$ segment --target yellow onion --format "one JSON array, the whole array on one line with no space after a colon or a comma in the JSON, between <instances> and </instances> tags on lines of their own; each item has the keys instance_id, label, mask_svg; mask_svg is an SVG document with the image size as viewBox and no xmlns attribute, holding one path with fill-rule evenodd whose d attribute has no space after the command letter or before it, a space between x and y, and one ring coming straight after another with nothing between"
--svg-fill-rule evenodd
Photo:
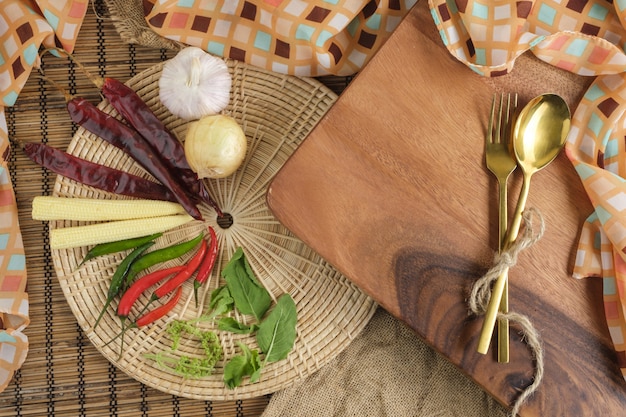
<instances>
[{"instance_id":1,"label":"yellow onion","mask_svg":"<svg viewBox=\"0 0 626 417\"><path fill-rule=\"evenodd\" d=\"M231 117L224 115L213 115L204 117L196 121L190 123L186 134L184 146L186 158L193 171L197 173L199 178L221 178L229 176L237 170L244 160L247 147L247 142L245 134L237 122Z\"/></svg>"}]
</instances>

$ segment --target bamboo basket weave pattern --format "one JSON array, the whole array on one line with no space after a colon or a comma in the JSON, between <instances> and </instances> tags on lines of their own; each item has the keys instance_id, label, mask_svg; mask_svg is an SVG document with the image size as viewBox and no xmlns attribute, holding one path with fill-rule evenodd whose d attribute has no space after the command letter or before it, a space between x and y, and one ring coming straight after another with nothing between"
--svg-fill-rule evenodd
<instances>
[{"instance_id":1,"label":"bamboo basket weave pattern","mask_svg":"<svg viewBox=\"0 0 626 417\"><path fill-rule=\"evenodd\" d=\"M286 360L266 365L258 383L245 382L234 390L226 389L222 380L225 360L241 353L236 343L241 342L253 348L257 347L254 336L217 331L213 322L200 322L199 326L217 332L225 355L209 378L186 379L157 365L144 355L170 349L172 342L166 331L167 320L161 320L144 329L131 329L126 332L124 354L119 358L120 338L108 344L120 331L120 321L114 314L114 302L95 330L94 324L104 304L111 276L125 254L115 254L98 258L78 267L89 247L51 251L53 264L63 292L80 326L94 345L110 362L138 381L169 394L195 399L210 400L245 399L269 394L288 386L314 372L341 352L368 322L375 310L375 303L279 223L270 212L265 201L266 190L274 175L335 101L336 95L318 81L271 73L235 61L226 61L233 77L230 105L223 111L237 120L248 137L248 151L243 166L230 178L207 181L209 191L223 210L233 216L234 226L224 229L217 225L215 213L207 206L200 206L205 222L195 221L164 234L150 250L191 239L210 225L217 231L220 253L210 281L200 292L200 309L195 306L191 282L185 283L183 299L168 318L194 319L207 312L210 292L222 284L218 275L236 248L242 246L256 275L275 299L283 293L291 293L298 308L297 337L294 348ZM79 127L68 148L69 153L150 178L132 159L94 135ZM158 100L158 80L163 64L158 64L128 80L129 84L179 138L184 137L187 123L171 115ZM65 197L124 198L85 186L59 176L54 185L53 195ZM197 340L183 338L175 355L202 356L202 350ZM57 221L50 224L51 228L69 227L79 222ZM118 115L104 100L99 107L112 115ZM163 267L187 261L180 259L156 266ZM235 316L238 320L251 321L250 317ZM148 297L143 297L140 304L146 304Z\"/></svg>"}]
</instances>

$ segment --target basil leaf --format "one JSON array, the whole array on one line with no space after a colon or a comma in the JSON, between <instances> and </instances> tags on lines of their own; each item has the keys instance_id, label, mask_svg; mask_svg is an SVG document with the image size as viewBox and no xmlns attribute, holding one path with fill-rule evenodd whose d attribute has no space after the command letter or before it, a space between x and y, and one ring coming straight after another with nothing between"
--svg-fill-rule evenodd
<instances>
[{"instance_id":1,"label":"basil leaf","mask_svg":"<svg viewBox=\"0 0 626 417\"><path fill-rule=\"evenodd\" d=\"M257 330L258 326L255 324L247 325L240 322L231 317L221 317L218 322L218 329L223 331L227 331L238 334L248 334L252 333Z\"/></svg>"},{"instance_id":2,"label":"basil leaf","mask_svg":"<svg viewBox=\"0 0 626 417\"><path fill-rule=\"evenodd\" d=\"M297 309L294 301L289 294L284 294L278 300L274 308L259 326L257 334L257 341L260 349L265 355L265 362L268 363L278 361L287 357L293 346L296 337Z\"/></svg>"},{"instance_id":3,"label":"basil leaf","mask_svg":"<svg viewBox=\"0 0 626 417\"><path fill-rule=\"evenodd\" d=\"M250 383L255 383L259 381L260 379L262 368L262 366L261 365L258 369L253 372L252 373L250 376ZM258 359L258 351L254 350L253 352L255 352ZM260 359L259 362L260 364Z\"/></svg>"},{"instance_id":4,"label":"basil leaf","mask_svg":"<svg viewBox=\"0 0 626 417\"><path fill-rule=\"evenodd\" d=\"M253 375L256 373L260 374L261 368L262 370L262 365L259 354L259 351L255 349L251 349L246 345L240 342L239 345L243 351L246 358L250 366L249 371L253 371L249 375Z\"/></svg>"},{"instance_id":5,"label":"basil leaf","mask_svg":"<svg viewBox=\"0 0 626 417\"><path fill-rule=\"evenodd\" d=\"M245 256L241 247L239 247L223 270L222 275L226 281L230 294L234 301L235 307L243 314L253 315L259 321L268 310L272 300L269 293L256 278Z\"/></svg>"},{"instance_id":6,"label":"basil leaf","mask_svg":"<svg viewBox=\"0 0 626 417\"><path fill-rule=\"evenodd\" d=\"M250 350L247 346L243 345L248 351L246 354L247 357L249 357L250 367L251 372L250 375L250 382L253 383L259 381L263 367L263 365L260 359L258 350Z\"/></svg>"},{"instance_id":7,"label":"basil leaf","mask_svg":"<svg viewBox=\"0 0 626 417\"><path fill-rule=\"evenodd\" d=\"M209 307L213 310L209 317L209 318L213 318L220 315L227 313L233 310L234 306L234 301L227 286L222 286L214 290L213 290L211 294Z\"/></svg>"},{"instance_id":8,"label":"basil leaf","mask_svg":"<svg viewBox=\"0 0 626 417\"><path fill-rule=\"evenodd\" d=\"M232 389L241 385L243 378L247 373L246 370L248 366L245 356L238 355L230 359L226 364L223 371L223 379L225 384L227 388Z\"/></svg>"},{"instance_id":9,"label":"basil leaf","mask_svg":"<svg viewBox=\"0 0 626 417\"><path fill-rule=\"evenodd\" d=\"M238 343L243 352L243 355L237 355L227 362L224 368L224 373L223 380L228 389L232 389L241 385L244 377L251 376L251 382L256 382L260 377L260 373L262 368L262 364L259 358L259 354L257 350L252 350L247 346L239 342Z\"/></svg>"}]
</instances>

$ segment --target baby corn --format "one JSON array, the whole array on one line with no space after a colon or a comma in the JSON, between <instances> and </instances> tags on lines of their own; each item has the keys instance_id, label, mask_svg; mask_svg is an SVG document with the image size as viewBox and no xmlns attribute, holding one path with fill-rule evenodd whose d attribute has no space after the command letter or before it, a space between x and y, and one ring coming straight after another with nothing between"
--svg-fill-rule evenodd
<instances>
[{"instance_id":1,"label":"baby corn","mask_svg":"<svg viewBox=\"0 0 626 417\"><path fill-rule=\"evenodd\" d=\"M88 221L100 221L123 220L180 214L184 214L185 210L180 204L167 201L133 199L117 200L104 200L85 198L70 198L46 196L37 196L33 198L32 209L32 219L37 220L65 220Z\"/></svg>"},{"instance_id":2,"label":"baby corn","mask_svg":"<svg viewBox=\"0 0 626 417\"><path fill-rule=\"evenodd\" d=\"M101 243L110 242L144 236L169 230L182 225L194 219L187 214L178 214L176 215L163 216L137 219L115 221L78 226L51 229L50 234L50 245L51 249L61 249L93 245Z\"/></svg>"}]
</instances>

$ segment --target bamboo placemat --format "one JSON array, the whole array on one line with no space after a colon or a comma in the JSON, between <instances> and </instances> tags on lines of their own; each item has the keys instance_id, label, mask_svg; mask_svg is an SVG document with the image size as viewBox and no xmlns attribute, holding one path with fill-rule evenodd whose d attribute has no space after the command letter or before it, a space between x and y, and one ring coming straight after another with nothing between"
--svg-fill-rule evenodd
<instances>
[{"instance_id":1,"label":"bamboo placemat","mask_svg":"<svg viewBox=\"0 0 626 417\"><path fill-rule=\"evenodd\" d=\"M137 382L116 368L96 350L81 330L64 297L53 267L50 254L47 223L34 221L30 218L31 202L34 196L51 194L57 176L31 163L19 148L19 143L27 141L42 142L64 150L75 133L75 127L69 122L63 97L50 85L33 73L15 105L5 111L13 151L9 159L9 167L16 194L27 259L31 325L26 330L29 337L30 349L26 361L6 390L0 394L0 416L70 415L75 416L125 415L132 416L260 416L269 400L269 396L233 401L199 401L166 394ZM125 81L144 70L173 56L173 51L149 49L122 43L102 2L96 0L88 12L80 32L74 55L91 72ZM82 96L93 102L99 101L98 89L68 60L45 55L42 64L46 76L66 86L70 93ZM325 77L320 80L338 94L343 90L350 78Z\"/></svg>"}]
</instances>

